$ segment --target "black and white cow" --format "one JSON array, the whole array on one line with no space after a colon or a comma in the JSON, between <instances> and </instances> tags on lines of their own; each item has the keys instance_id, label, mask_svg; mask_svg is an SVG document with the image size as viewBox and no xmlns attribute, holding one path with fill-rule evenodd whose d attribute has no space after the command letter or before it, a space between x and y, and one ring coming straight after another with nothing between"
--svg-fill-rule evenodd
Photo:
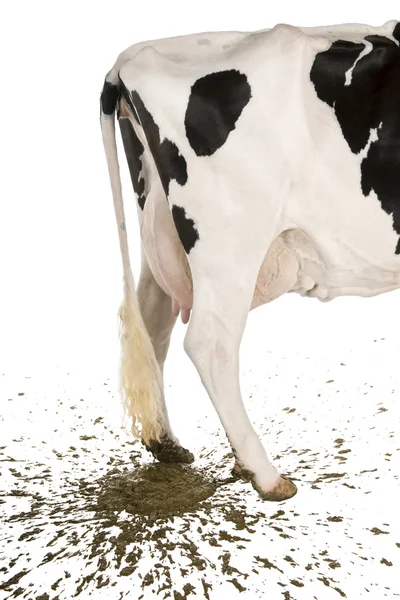
<instances>
[{"instance_id":1,"label":"black and white cow","mask_svg":"<svg viewBox=\"0 0 400 600\"><path fill-rule=\"evenodd\" d=\"M121 388L128 414L133 418L132 429L159 461L193 462L193 454L182 448L171 430L164 398L162 371L176 317L180 312L184 323L190 321L184 345L218 413L236 457L234 472L250 481L264 499L283 500L296 494L296 486L273 467L246 414L239 387L239 348L249 310L291 291L326 301L341 295L371 296L400 288L400 22L392 21L379 28L362 25L302 28L283 25L253 33L216 33L193 35L136 44L123 52L107 76L101 96L101 125L110 175L123 262L124 298L120 311L122 326ZM137 195L142 244L142 271L136 295L129 257L115 134L116 109L132 182Z\"/></svg>"}]
</instances>

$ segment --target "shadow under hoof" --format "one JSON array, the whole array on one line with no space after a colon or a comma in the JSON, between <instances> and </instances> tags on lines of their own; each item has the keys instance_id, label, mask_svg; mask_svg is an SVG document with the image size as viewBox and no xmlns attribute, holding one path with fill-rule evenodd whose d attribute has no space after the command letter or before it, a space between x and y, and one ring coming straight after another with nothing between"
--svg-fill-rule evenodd
<instances>
[{"instance_id":1,"label":"shadow under hoof","mask_svg":"<svg viewBox=\"0 0 400 600\"><path fill-rule=\"evenodd\" d=\"M199 503L213 495L217 489L217 485L210 481L200 472L186 465L166 464L154 463L131 471L114 474L104 478L101 491L98 497L98 510L125 511L132 514L147 515L157 517L176 515L195 510L199 508Z\"/></svg>"},{"instance_id":2,"label":"shadow under hoof","mask_svg":"<svg viewBox=\"0 0 400 600\"><path fill-rule=\"evenodd\" d=\"M151 454L159 461L165 463L179 463L190 464L194 462L194 455L189 451L178 444L169 438L165 437L158 441L153 440L147 445L142 439L142 443Z\"/></svg>"}]
</instances>

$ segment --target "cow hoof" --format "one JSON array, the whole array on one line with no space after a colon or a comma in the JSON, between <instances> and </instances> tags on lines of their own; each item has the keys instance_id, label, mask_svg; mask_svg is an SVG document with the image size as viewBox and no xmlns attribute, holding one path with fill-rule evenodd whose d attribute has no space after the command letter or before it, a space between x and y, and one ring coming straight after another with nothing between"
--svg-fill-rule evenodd
<instances>
[{"instance_id":1,"label":"cow hoof","mask_svg":"<svg viewBox=\"0 0 400 600\"><path fill-rule=\"evenodd\" d=\"M142 439L142 443L153 456L156 459L161 462L170 463L181 463L190 464L194 462L194 455L189 451L181 446L173 440L167 437L163 437L160 441L153 440L147 445Z\"/></svg>"},{"instance_id":2,"label":"cow hoof","mask_svg":"<svg viewBox=\"0 0 400 600\"><path fill-rule=\"evenodd\" d=\"M297 487L287 476L281 475L276 485L271 491L267 492L263 490L252 480L252 484L254 489L259 493L260 497L264 500L279 502L289 499L294 496L297 492Z\"/></svg>"},{"instance_id":3,"label":"cow hoof","mask_svg":"<svg viewBox=\"0 0 400 600\"><path fill-rule=\"evenodd\" d=\"M243 468L236 462L231 472L234 476L238 477L245 481L250 481L253 487L258 493L262 499L277 502L289 499L297 493L297 487L288 477L281 475L277 483L273 489L267 492L262 489L259 485L255 483L253 473Z\"/></svg>"}]
</instances>

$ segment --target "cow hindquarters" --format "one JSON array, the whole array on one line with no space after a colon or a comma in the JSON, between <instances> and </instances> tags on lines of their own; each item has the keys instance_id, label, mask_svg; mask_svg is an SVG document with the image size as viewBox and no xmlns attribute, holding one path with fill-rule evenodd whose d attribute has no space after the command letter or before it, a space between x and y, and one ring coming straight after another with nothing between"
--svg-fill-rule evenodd
<instances>
[{"instance_id":1,"label":"cow hindquarters","mask_svg":"<svg viewBox=\"0 0 400 600\"><path fill-rule=\"evenodd\" d=\"M144 251L142 249L142 259L141 272L138 287L138 296L141 314L147 330L153 345L154 351L161 372L162 374L169 346L172 330L177 318L172 314L171 305L171 299L160 287L155 280L147 261ZM170 424L163 390L162 389L161 410L161 432L160 439L142 440L146 447L153 455L157 459L162 462L176 462L191 463L194 459L193 455L179 444L179 440L174 436Z\"/></svg>"},{"instance_id":2,"label":"cow hindquarters","mask_svg":"<svg viewBox=\"0 0 400 600\"><path fill-rule=\"evenodd\" d=\"M247 252L238 252L243 245L238 248L224 246L222 261L217 259L217 255L211 248L201 247L201 240L198 247L188 255L193 277L194 295L193 311L185 341L185 349L195 366L220 418L236 458L235 471L238 475L252 482L253 486L263 499L279 501L292 497L296 492L296 486L289 480L280 476L269 460L265 450L249 420L242 400L239 381L239 349L253 294L262 255L260 251L252 252L247 245ZM225 239L235 240L227 235ZM207 262L206 254L210 257Z\"/></svg>"}]
</instances>

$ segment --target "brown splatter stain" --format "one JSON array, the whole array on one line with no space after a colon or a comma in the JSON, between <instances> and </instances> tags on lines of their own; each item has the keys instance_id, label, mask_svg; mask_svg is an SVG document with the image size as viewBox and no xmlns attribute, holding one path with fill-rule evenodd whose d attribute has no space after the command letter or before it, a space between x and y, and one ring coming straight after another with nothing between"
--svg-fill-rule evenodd
<instances>
[{"instance_id":1,"label":"brown splatter stain","mask_svg":"<svg viewBox=\"0 0 400 600\"><path fill-rule=\"evenodd\" d=\"M390 532L383 531L376 527L374 527L369 530L375 535L383 534L387 534Z\"/></svg>"},{"instance_id":2,"label":"brown splatter stain","mask_svg":"<svg viewBox=\"0 0 400 600\"><path fill-rule=\"evenodd\" d=\"M210 480L206 479L203 473L188 465L182 465L170 463L156 463L125 473L117 473L109 475L104 481L98 499L98 510L124 510L132 514L149 515L160 517L170 515L177 515L198 508L200 502L212 496L216 490L215 484Z\"/></svg>"},{"instance_id":3,"label":"brown splatter stain","mask_svg":"<svg viewBox=\"0 0 400 600\"><path fill-rule=\"evenodd\" d=\"M272 568L277 570L282 573L283 573L283 571L271 562L270 563L269 559L260 557L259 556L255 556L254 559L261 563L264 568L272 569Z\"/></svg>"}]
</instances>

